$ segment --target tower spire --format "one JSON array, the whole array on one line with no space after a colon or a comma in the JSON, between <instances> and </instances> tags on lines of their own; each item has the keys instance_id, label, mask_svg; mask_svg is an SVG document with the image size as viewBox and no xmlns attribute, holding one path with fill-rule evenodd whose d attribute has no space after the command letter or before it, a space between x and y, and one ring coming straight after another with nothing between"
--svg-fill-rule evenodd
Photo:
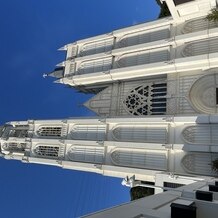
<instances>
[{"instance_id":1,"label":"tower spire","mask_svg":"<svg viewBox=\"0 0 218 218\"><path fill-rule=\"evenodd\" d=\"M48 76L53 77L59 79L63 77L64 75L64 67L60 66L62 67L57 67L51 72L47 74L43 74L43 77L47 77Z\"/></svg>"}]
</instances>

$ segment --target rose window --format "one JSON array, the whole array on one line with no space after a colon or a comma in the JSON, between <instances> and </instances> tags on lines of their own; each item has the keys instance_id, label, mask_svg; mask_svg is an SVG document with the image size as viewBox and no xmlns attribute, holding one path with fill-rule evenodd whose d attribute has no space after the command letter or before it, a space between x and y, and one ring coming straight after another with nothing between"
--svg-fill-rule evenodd
<instances>
[{"instance_id":1,"label":"rose window","mask_svg":"<svg viewBox=\"0 0 218 218\"><path fill-rule=\"evenodd\" d=\"M123 102L123 103L125 107L129 113L137 116L138 115L161 115L166 113L166 97L167 87L166 83L150 83L152 84L147 84L139 86L130 91L130 92L126 97Z\"/></svg>"}]
</instances>

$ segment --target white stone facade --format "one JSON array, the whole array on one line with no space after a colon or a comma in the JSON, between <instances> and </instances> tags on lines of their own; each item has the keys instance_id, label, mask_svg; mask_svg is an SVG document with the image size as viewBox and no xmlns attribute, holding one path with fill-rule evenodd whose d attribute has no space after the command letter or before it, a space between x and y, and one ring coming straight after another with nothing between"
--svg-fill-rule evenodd
<instances>
[{"instance_id":1,"label":"white stone facade","mask_svg":"<svg viewBox=\"0 0 218 218\"><path fill-rule=\"evenodd\" d=\"M100 117L94 118L84 118L60 120L32 120L20 122L11 122L0 128L1 156L7 159L14 159L29 163L47 164L69 169L87 171L104 175L124 178L135 175L136 180L149 181L161 186L166 182L189 184L197 177L208 176L214 176L216 172L212 170L211 163L218 158L218 58L218 23L206 21L205 17L216 4L215 0L205 0L187 1L183 4L179 4L177 0L165 0L173 16L114 31L110 33L82 40L67 45L60 49L67 51L66 60L60 64L50 76L58 78L57 82L69 85L83 92L97 94L84 104Z\"/></svg>"},{"instance_id":2,"label":"white stone facade","mask_svg":"<svg viewBox=\"0 0 218 218\"><path fill-rule=\"evenodd\" d=\"M188 176L212 176L216 174L211 167L212 161L218 158L218 139L217 135L218 127L218 115L203 115L199 116L150 116L146 118L137 117L135 118L110 118L104 119L98 118L55 120L50 120L15 122L11 122L4 126L1 135L1 152L6 159L15 159L30 163L35 163L48 164L70 169L89 171L110 176L123 177L135 175L136 180L141 180L155 182L157 174L161 173Z\"/></svg>"},{"instance_id":3,"label":"white stone facade","mask_svg":"<svg viewBox=\"0 0 218 218\"><path fill-rule=\"evenodd\" d=\"M67 60L57 66L64 66L64 77L57 82L59 82L70 85L74 87L86 86L87 90L91 85L113 83L121 80L135 80L142 77L144 78L156 75L183 72L196 70L203 71L208 69L217 67L216 53L218 52L217 42L218 32L216 23L206 21L204 16L185 22L177 22L170 17L155 21L138 25L123 29L114 31L112 33L82 40L69 44L62 48L67 51Z\"/></svg>"},{"instance_id":4,"label":"white stone facade","mask_svg":"<svg viewBox=\"0 0 218 218\"><path fill-rule=\"evenodd\" d=\"M185 1L185 0L178 1L166 0L172 15L172 17L157 20L114 31L110 33L82 40L67 45L60 49L67 51L66 61L56 65L62 69L61 75L56 71L57 82L71 86L83 92L93 93L97 94L84 105L100 116L133 116L156 115L195 115L200 113L213 114L217 114L218 96L217 88L218 60L218 25L216 22L208 21L205 18L211 8L215 6L216 2L212 0Z\"/></svg>"}]
</instances>

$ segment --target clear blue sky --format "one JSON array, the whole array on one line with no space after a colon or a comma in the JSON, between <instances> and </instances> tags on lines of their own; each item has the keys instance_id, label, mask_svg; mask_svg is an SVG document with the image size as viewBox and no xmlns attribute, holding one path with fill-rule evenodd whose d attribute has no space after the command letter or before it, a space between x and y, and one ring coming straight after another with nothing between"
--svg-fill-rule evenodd
<instances>
[{"instance_id":1,"label":"clear blue sky","mask_svg":"<svg viewBox=\"0 0 218 218\"><path fill-rule=\"evenodd\" d=\"M56 64L64 60L65 53L56 51L59 47L79 39L109 32L116 29L147 21L156 19L159 12L159 9L154 0L46 0L1 0L0 15L0 28L1 81L0 90L1 95L0 124L13 120L41 119L64 118L75 116L88 116L93 115L87 109L78 106L87 100L89 96L81 94L60 84L53 84L51 78L43 79L42 75L52 70ZM0 159L0 218L72 218L125 202L129 200L129 190L121 185L121 180L88 173L73 171L49 166L26 164L15 161L9 161Z\"/></svg>"}]
</instances>

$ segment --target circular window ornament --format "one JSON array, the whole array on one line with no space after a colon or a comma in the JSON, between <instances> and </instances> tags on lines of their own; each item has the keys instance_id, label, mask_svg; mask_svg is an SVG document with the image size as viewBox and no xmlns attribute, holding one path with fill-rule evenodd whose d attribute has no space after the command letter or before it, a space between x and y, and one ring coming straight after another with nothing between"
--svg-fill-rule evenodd
<instances>
[{"instance_id":1,"label":"circular window ornament","mask_svg":"<svg viewBox=\"0 0 218 218\"><path fill-rule=\"evenodd\" d=\"M167 88L167 84L163 82L164 83L154 83L144 84L136 87L130 91L123 101L123 104L125 108L128 112L129 113L136 116L143 115L162 115L166 113L166 102Z\"/></svg>"},{"instance_id":2,"label":"circular window ornament","mask_svg":"<svg viewBox=\"0 0 218 218\"><path fill-rule=\"evenodd\" d=\"M210 74L202 77L195 82L192 86L189 93L189 97L194 108L199 112L207 113L210 114L217 113L218 111L218 75L214 73L215 74Z\"/></svg>"}]
</instances>

